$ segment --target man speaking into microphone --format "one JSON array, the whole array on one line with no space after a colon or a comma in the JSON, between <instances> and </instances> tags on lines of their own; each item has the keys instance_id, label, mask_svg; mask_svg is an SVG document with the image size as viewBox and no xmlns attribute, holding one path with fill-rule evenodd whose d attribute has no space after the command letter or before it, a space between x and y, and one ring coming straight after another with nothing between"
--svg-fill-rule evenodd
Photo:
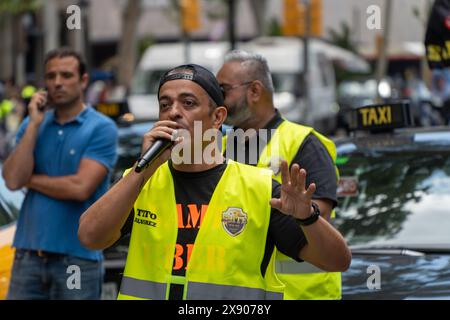
<instances>
[{"instance_id":1,"label":"man speaking into microphone","mask_svg":"<svg viewBox=\"0 0 450 320\"><path fill-rule=\"evenodd\" d=\"M158 91L159 109L159 122L143 137L141 161L125 172L124 177L81 215L78 236L82 244L91 249L104 249L116 242L123 234L131 231L130 245L118 299L283 299L283 286L274 275L271 257L274 247L299 262L305 260L327 271L344 271L349 267L351 254L343 238L328 222L321 218L318 206L311 201L316 185L305 186L306 171L294 165L289 173L286 162L282 164L282 185L272 180L270 171L224 160L219 149L209 147L221 141L218 132L227 114L222 91L214 75L208 70L198 65L191 64L179 66L168 71L161 77ZM161 148L151 152L153 144L165 141L173 141L167 149ZM174 139L182 131L182 138ZM204 139L215 135L216 139Z\"/></svg>"}]
</instances>

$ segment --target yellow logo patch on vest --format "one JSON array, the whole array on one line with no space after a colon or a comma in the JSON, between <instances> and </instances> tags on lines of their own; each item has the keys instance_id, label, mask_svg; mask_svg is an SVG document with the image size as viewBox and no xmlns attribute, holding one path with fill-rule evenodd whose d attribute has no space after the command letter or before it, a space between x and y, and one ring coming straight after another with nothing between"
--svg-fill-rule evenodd
<instances>
[{"instance_id":1,"label":"yellow logo patch on vest","mask_svg":"<svg viewBox=\"0 0 450 320\"><path fill-rule=\"evenodd\" d=\"M242 232L248 220L247 215L241 208L230 207L222 213L222 224L226 232L232 236L236 236Z\"/></svg>"}]
</instances>

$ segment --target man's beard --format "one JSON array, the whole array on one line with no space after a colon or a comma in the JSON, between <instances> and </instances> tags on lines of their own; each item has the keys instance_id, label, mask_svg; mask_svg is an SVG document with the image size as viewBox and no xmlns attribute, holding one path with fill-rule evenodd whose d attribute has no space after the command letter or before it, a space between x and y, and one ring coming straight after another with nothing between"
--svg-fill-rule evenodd
<instances>
[{"instance_id":1,"label":"man's beard","mask_svg":"<svg viewBox=\"0 0 450 320\"><path fill-rule=\"evenodd\" d=\"M78 101L80 99L80 95L76 95L76 96L69 97L68 99L61 101L56 101L52 99L53 105L54 107L61 108L65 108L73 106L77 100Z\"/></svg>"},{"instance_id":2,"label":"man's beard","mask_svg":"<svg viewBox=\"0 0 450 320\"><path fill-rule=\"evenodd\" d=\"M237 127L241 127L242 125L250 120L252 116L252 114L246 102L246 99L247 98L243 97L237 101L236 102L232 108L229 107L228 113L226 118L224 122L225 122L225 124Z\"/></svg>"}]
</instances>

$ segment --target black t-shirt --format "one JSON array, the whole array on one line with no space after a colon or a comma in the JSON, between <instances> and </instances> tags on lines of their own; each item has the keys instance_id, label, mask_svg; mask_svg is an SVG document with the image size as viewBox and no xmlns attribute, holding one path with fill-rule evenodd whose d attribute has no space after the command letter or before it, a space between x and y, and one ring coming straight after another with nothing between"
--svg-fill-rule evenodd
<instances>
[{"instance_id":1,"label":"black t-shirt","mask_svg":"<svg viewBox=\"0 0 450 320\"><path fill-rule=\"evenodd\" d=\"M337 178L335 168L332 160L326 148L314 134L309 134L304 140L290 165L298 163L300 167L305 169L307 173L306 180L306 186L313 182L316 184L316 190L313 195L313 199L326 199L333 202L333 207L337 206L337 197L336 193L337 187ZM271 129L276 129L284 121L279 112L277 110L275 115L267 124L263 129L267 129L267 140L265 137L256 135L248 139L243 143L238 143L236 136L234 140L234 151L232 155L228 150L231 142L227 142L227 147L225 151L225 156L231 158L236 161L252 165L256 165L263 150L264 146L268 144L271 138ZM255 143L259 139L259 143Z\"/></svg>"},{"instance_id":2,"label":"black t-shirt","mask_svg":"<svg viewBox=\"0 0 450 320\"><path fill-rule=\"evenodd\" d=\"M173 270L173 275L184 276L188 261L187 260L192 250L203 218L213 193L226 168L226 164L222 164L203 172L183 172L175 170L169 160L169 167L173 177L177 210L181 210L182 221L179 221L178 226L179 224L176 248L174 255ZM285 215L277 210L272 209L270 219L267 239L265 246L265 252L263 260L261 264L261 275L265 275L266 269L275 245L279 251L298 261L301 261L298 256L299 252L307 242L302 230L294 219L290 216ZM170 299L181 299L183 290L182 286L171 284ZM273 179L272 190L272 197L280 198L280 184ZM131 214L121 231L122 235L130 232L133 219L133 214Z\"/></svg>"}]
</instances>

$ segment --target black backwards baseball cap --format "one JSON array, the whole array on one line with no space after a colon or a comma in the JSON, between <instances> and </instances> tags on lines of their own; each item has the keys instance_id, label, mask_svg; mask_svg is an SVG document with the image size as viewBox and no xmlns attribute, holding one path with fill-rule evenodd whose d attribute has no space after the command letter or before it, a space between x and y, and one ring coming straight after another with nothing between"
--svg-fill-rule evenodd
<instances>
[{"instance_id":1,"label":"black backwards baseball cap","mask_svg":"<svg viewBox=\"0 0 450 320\"><path fill-rule=\"evenodd\" d=\"M208 94L215 103L219 106L224 106L224 97L223 92L216 78L212 72L205 68L199 65L195 64L185 64L173 68L169 70L161 77L158 89L158 99L161 86L165 83L172 80L190 80L196 83L202 87Z\"/></svg>"}]
</instances>

